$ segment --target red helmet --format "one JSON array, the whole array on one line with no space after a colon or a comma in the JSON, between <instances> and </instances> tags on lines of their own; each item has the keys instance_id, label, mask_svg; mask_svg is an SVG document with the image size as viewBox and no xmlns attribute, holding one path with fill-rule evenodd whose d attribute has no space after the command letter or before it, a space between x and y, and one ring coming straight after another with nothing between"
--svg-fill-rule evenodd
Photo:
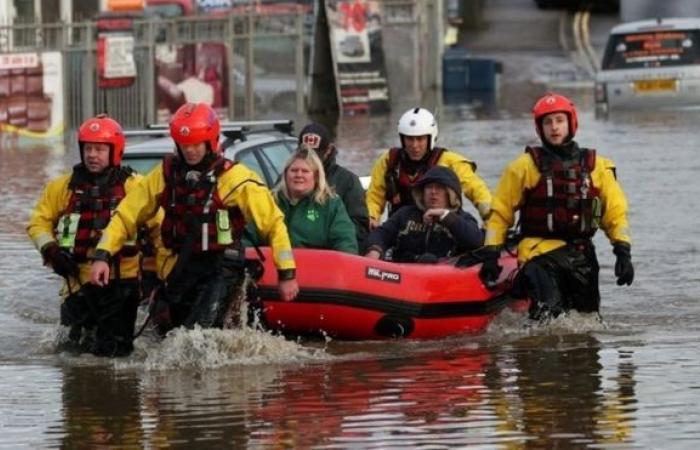
<instances>
[{"instance_id":1,"label":"red helmet","mask_svg":"<svg viewBox=\"0 0 700 450\"><path fill-rule=\"evenodd\" d=\"M571 138L575 135L578 125L577 112L574 103L566 97L555 93L547 93L536 102L533 108L533 114L538 134L542 136L541 124L543 117L551 113L558 112L563 112L567 114L569 118L569 131Z\"/></svg>"},{"instance_id":2,"label":"red helmet","mask_svg":"<svg viewBox=\"0 0 700 450\"><path fill-rule=\"evenodd\" d=\"M103 143L111 146L110 162L112 166L116 166L120 165L125 145L125 138L120 124L105 114L100 114L83 122L79 128L78 133L78 141L81 151L81 160L82 158L82 148L85 143Z\"/></svg>"},{"instance_id":3,"label":"red helmet","mask_svg":"<svg viewBox=\"0 0 700 450\"><path fill-rule=\"evenodd\" d=\"M170 134L177 145L197 144L203 142L208 143L210 151L219 152L219 145L220 123L216 113L210 106L204 103L186 103L177 109L170 122Z\"/></svg>"}]
</instances>

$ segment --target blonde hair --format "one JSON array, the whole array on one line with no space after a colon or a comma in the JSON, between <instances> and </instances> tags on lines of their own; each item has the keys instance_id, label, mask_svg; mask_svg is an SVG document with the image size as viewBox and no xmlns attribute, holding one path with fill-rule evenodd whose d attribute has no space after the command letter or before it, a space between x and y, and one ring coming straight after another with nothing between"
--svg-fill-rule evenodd
<instances>
[{"instance_id":1,"label":"blonde hair","mask_svg":"<svg viewBox=\"0 0 700 450\"><path fill-rule=\"evenodd\" d=\"M292 201L286 182L286 175L289 168L296 160L301 160L306 162L313 171L315 180L315 186L312 192L314 201L319 204L323 204L330 198L335 196L333 189L327 183L325 173L322 162L314 150L310 149L305 146L300 146L285 163L281 178L275 190L276 195L284 195L288 200Z\"/></svg>"},{"instance_id":2,"label":"blonde hair","mask_svg":"<svg viewBox=\"0 0 700 450\"><path fill-rule=\"evenodd\" d=\"M446 184L438 183L445 188L448 194L448 209L455 211L461 209L462 205L461 193L458 193L448 186ZM413 187L411 191L414 200L416 204L420 209L425 211L427 209L424 202L424 194L427 183L417 187Z\"/></svg>"}]
</instances>

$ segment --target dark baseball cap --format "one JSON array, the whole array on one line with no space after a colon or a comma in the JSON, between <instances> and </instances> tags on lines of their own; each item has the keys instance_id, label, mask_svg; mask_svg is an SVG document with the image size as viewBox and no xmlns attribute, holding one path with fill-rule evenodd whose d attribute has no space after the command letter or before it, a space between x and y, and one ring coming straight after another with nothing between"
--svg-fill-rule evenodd
<instances>
[{"instance_id":1,"label":"dark baseball cap","mask_svg":"<svg viewBox=\"0 0 700 450\"><path fill-rule=\"evenodd\" d=\"M320 123L312 122L304 127L299 135L299 139L298 143L300 147L304 147L315 150L317 152L326 150L331 142L331 136L329 130Z\"/></svg>"}]
</instances>

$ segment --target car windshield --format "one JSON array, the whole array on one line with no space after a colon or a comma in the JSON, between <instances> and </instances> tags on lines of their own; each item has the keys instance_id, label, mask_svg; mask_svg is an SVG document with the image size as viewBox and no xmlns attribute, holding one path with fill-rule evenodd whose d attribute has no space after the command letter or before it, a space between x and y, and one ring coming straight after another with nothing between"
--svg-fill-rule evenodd
<instances>
[{"instance_id":1,"label":"car windshield","mask_svg":"<svg viewBox=\"0 0 700 450\"><path fill-rule=\"evenodd\" d=\"M248 168L252 170L257 173L262 180L266 180L266 178L262 168L258 160L253 151L248 151L240 153L236 157L236 159Z\"/></svg>"},{"instance_id":2,"label":"car windshield","mask_svg":"<svg viewBox=\"0 0 700 450\"><path fill-rule=\"evenodd\" d=\"M608 43L603 61L602 68L607 70L663 67L694 64L700 64L700 31L692 30L669 30L667 31L643 32L627 34L612 35Z\"/></svg>"},{"instance_id":3,"label":"car windshield","mask_svg":"<svg viewBox=\"0 0 700 450\"><path fill-rule=\"evenodd\" d=\"M273 183L277 181L283 171L284 165L290 157L292 149L283 142L280 142L263 149L262 156L266 163L266 165L271 172L270 174Z\"/></svg>"},{"instance_id":4,"label":"car windshield","mask_svg":"<svg viewBox=\"0 0 700 450\"><path fill-rule=\"evenodd\" d=\"M148 173L162 160L162 156L154 157L156 156L145 156L141 157L124 155L122 165L128 166L137 172L144 175Z\"/></svg>"}]
</instances>

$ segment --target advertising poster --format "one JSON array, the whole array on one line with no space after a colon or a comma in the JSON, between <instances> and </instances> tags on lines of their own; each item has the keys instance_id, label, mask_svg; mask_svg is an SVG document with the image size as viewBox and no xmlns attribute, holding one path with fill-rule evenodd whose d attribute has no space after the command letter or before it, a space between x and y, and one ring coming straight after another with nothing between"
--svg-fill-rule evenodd
<instances>
[{"instance_id":1,"label":"advertising poster","mask_svg":"<svg viewBox=\"0 0 700 450\"><path fill-rule=\"evenodd\" d=\"M112 17L102 17L98 19L97 24L98 35L96 48L97 52L97 64L98 86L103 89L126 87L134 83L137 73L133 54L134 50L133 21L130 17L116 15Z\"/></svg>"},{"instance_id":2,"label":"advertising poster","mask_svg":"<svg viewBox=\"0 0 700 450\"><path fill-rule=\"evenodd\" d=\"M332 57L334 62L339 105L342 114L349 115L363 113L383 112L389 110L389 94L381 35L381 15L379 2L368 0L325 0L326 12L328 23Z\"/></svg>"},{"instance_id":3,"label":"advertising poster","mask_svg":"<svg viewBox=\"0 0 700 450\"><path fill-rule=\"evenodd\" d=\"M63 76L62 55L58 52L0 54L0 132L17 134L21 136L41 138L56 136L62 134L64 125L63 106Z\"/></svg>"},{"instance_id":4,"label":"advertising poster","mask_svg":"<svg viewBox=\"0 0 700 450\"><path fill-rule=\"evenodd\" d=\"M171 115L183 104L187 102L203 102L212 106L217 112L220 119L226 119L228 115L228 107L229 89L226 76L229 72L227 61L226 45L214 42L194 44L164 45L156 46L156 91L157 119L160 124L169 122Z\"/></svg>"}]
</instances>

